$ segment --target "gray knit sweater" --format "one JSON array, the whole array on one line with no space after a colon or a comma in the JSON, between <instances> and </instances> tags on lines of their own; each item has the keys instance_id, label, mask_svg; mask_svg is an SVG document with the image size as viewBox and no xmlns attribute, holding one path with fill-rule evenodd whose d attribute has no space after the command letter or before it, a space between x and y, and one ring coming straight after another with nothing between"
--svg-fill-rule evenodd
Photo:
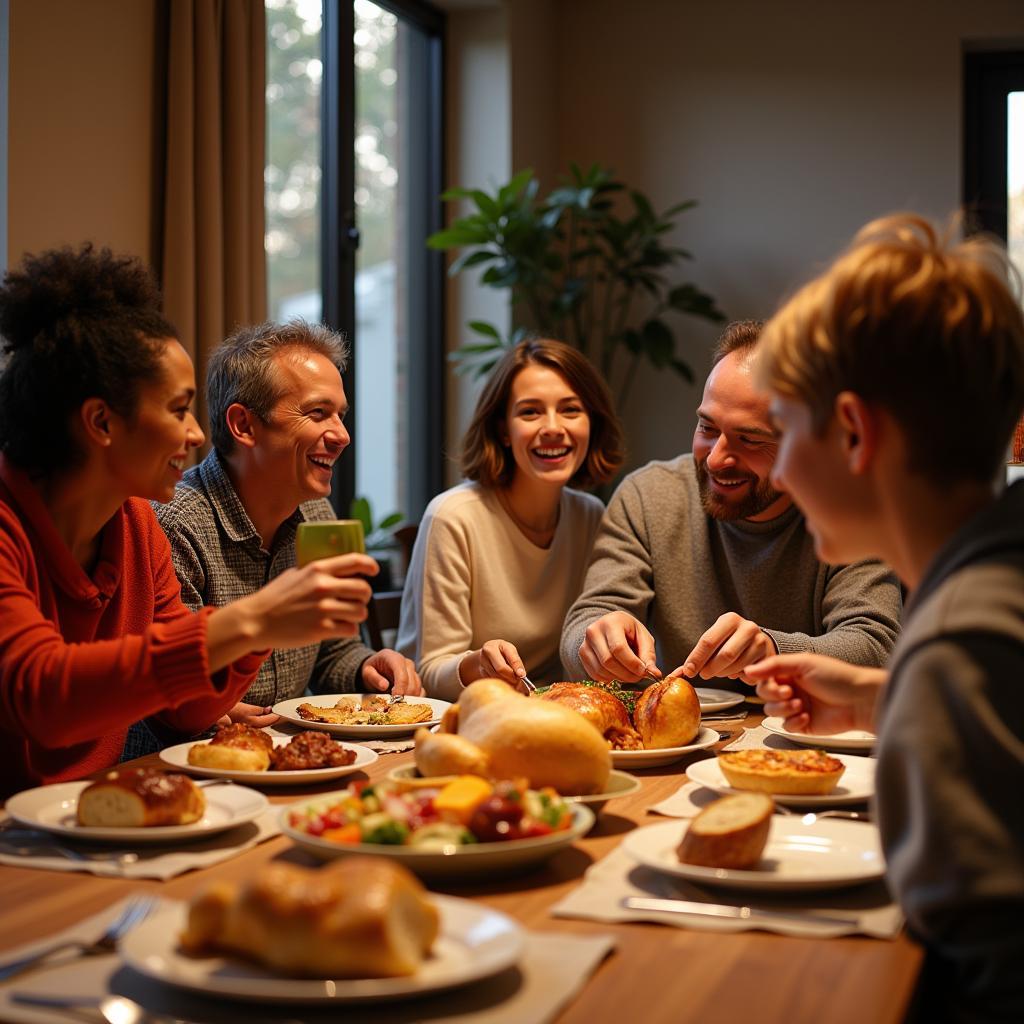
<instances>
[{"instance_id":1,"label":"gray knit sweater","mask_svg":"<svg viewBox=\"0 0 1024 1024\"><path fill-rule=\"evenodd\" d=\"M911 930L929 949L923 1020L1024 1021L1024 585L1024 483L1020 483L958 530L934 559L908 606L907 626L893 654L881 715L877 781L877 808L890 888L903 906Z\"/></svg>"},{"instance_id":2,"label":"gray knit sweater","mask_svg":"<svg viewBox=\"0 0 1024 1024\"><path fill-rule=\"evenodd\" d=\"M866 666L884 665L898 635L901 601L897 580L876 561L839 567L819 562L802 516L795 506L769 522L723 522L709 517L702 508L691 454L666 462L653 462L626 477L613 496L601 524L583 590L567 614L561 641L562 661L572 679L586 675L578 653L589 624L610 611L625 611L645 624L657 640L659 666L665 671L681 666L700 636L724 613L733 611L757 623L770 634L781 652L809 650Z\"/></svg>"}]
</instances>

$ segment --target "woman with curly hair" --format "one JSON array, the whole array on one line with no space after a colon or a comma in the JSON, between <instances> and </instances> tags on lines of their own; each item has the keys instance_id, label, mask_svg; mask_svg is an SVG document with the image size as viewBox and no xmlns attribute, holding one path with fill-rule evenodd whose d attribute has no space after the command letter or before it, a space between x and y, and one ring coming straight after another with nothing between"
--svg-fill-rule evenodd
<instances>
[{"instance_id":1,"label":"woman with curly hair","mask_svg":"<svg viewBox=\"0 0 1024 1024\"><path fill-rule=\"evenodd\" d=\"M580 591L603 507L599 499L575 489L609 481L623 460L621 430L607 389L590 362L577 350L558 341L541 339L521 341L500 360L481 395L462 445L462 471L468 481L433 498L420 525L403 594L398 650L415 661L429 695L455 701L464 686L480 678L497 677L520 689L527 673L538 683L563 678L558 651L563 618Z\"/></svg>"},{"instance_id":2,"label":"woman with curly hair","mask_svg":"<svg viewBox=\"0 0 1024 1024\"><path fill-rule=\"evenodd\" d=\"M364 615L370 587L353 574L375 574L376 563L362 555L341 556L282 574L261 591L222 608L190 613L182 604L168 544L147 499L168 500L202 434L190 408L196 390L192 363L160 311L160 296L142 265L87 246L28 256L0 285L0 334L5 357L0 388L0 796L36 784L79 778L117 763L129 725L153 714L187 734L206 728L240 699L255 676L268 646L294 647L327 637L354 635Z\"/></svg>"}]
</instances>

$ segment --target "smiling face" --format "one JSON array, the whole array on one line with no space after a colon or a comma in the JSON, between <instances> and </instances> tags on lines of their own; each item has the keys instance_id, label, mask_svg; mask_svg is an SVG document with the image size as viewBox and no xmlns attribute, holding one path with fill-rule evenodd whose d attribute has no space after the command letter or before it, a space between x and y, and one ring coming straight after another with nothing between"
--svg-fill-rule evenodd
<instances>
[{"instance_id":1,"label":"smiling face","mask_svg":"<svg viewBox=\"0 0 1024 1024\"><path fill-rule=\"evenodd\" d=\"M351 441L342 419L349 409L339 370L327 357L308 349L292 348L279 351L273 358L273 372L280 393L265 422L256 420L253 425L253 469L270 485L283 503L296 508L301 502L330 495L334 463Z\"/></svg>"},{"instance_id":2,"label":"smiling face","mask_svg":"<svg viewBox=\"0 0 1024 1024\"><path fill-rule=\"evenodd\" d=\"M835 414L822 433L814 429L811 410L798 400L775 393L770 400L770 413L779 435L779 447L771 477L775 485L786 490L804 514L808 531L814 539L817 557L824 562L844 564L866 558L887 557L890 553L885 549L884 530L878 529L879 511L871 496L868 479L851 471L849 454L850 442Z\"/></svg>"},{"instance_id":3,"label":"smiling face","mask_svg":"<svg viewBox=\"0 0 1024 1024\"><path fill-rule=\"evenodd\" d=\"M770 475L777 449L777 440L769 416L767 399L754 387L751 376L751 351L740 350L727 355L714 366L706 382L702 401L697 411L698 422L693 441L693 454L702 503L707 514L719 520L748 519L760 522L773 518L790 506L791 500L772 486Z\"/></svg>"},{"instance_id":4,"label":"smiling face","mask_svg":"<svg viewBox=\"0 0 1024 1024\"><path fill-rule=\"evenodd\" d=\"M576 473L586 458L590 436L590 419L583 402L560 373L543 364L529 364L518 373L512 383L502 435L503 442L510 447L515 464L515 474L539 482L564 487Z\"/></svg>"},{"instance_id":5,"label":"smiling face","mask_svg":"<svg viewBox=\"0 0 1024 1024\"><path fill-rule=\"evenodd\" d=\"M110 450L110 467L129 495L165 502L173 496L175 486L182 477L190 450L202 444L204 436L190 408L195 394L195 378L191 359L177 340L168 339L159 358L159 371L156 379L140 387L136 409L131 417L124 419L115 415L111 417L113 441Z\"/></svg>"}]
</instances>

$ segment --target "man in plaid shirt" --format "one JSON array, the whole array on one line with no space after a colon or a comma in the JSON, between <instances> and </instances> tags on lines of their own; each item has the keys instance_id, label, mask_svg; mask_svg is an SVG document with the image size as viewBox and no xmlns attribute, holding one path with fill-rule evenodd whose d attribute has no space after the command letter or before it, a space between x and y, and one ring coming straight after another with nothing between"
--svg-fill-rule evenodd
<instances>
[{"instance_id":1,"label":"man in plaid shirt","mask_svg":"<svg viewBox=\"0 0 1024 1024\"><path fill-rule=\"evenodd\" d=\"M213 449L200 465L188 470L169 504L155 506L158 518L169 539L184 603L192 608L223 604L256 590L295 563L295 536L298 523L338 518L329 501L333 465L351 440L343 421L348 405L341 378L348 350L341 336L322 326L293 321L284 325L264 324L239 330L212 353L207 370L207 396ZM423 692L414 664L393 650L373 651L355 638L328 641L292 650L274 650L242 701L229 712L230 719L261 728L278 720L269 710L273 703L302 695L308 686L321 693L370 691L417 695Z\"/></svg>"}]
</instances>

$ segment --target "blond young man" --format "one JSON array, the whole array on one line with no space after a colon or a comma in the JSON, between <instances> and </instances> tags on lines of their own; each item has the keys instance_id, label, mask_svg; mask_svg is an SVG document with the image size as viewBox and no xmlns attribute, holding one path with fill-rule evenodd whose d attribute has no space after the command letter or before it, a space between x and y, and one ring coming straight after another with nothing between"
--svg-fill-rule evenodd
<instances>
[{"instance_id":1,"label":"blond young man","mask_svg":"<svg viewBox=\"0 0 1024 1024\"><path fill-rule=\"evenodd\" d=\"M1024 571L1024 484L1002 489L1003 462L1013 427L1024 408L1024 317L1011 289L1006 255L985 241L950 244L921 218L902 214L869 224L824 274L803 288L766 326L757 374L771 394L770 409L781 439L772 479L801 505L820 557L831 561L878 557L893 567L911 593L904 628L885 672L857 668L810 654L772 657L749 669L769 712L789 718L791 728L820 732L856 727L879 729L876 809L891 889L903 905L912 934L927 946L920 1020L1024 1020Z\"/></svg>"}]
</instances>

